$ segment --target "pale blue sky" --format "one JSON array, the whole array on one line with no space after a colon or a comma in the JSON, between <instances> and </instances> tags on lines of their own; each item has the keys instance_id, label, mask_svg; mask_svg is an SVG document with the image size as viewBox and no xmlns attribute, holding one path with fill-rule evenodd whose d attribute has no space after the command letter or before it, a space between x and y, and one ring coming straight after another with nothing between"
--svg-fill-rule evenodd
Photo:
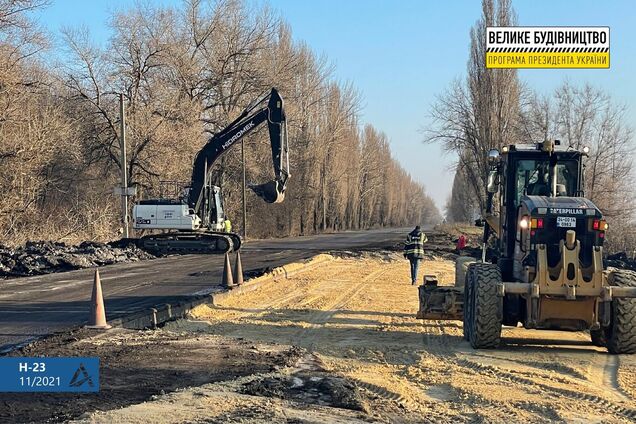
<instances>
[{"instance_id":1,"label":"pale blue sky","mask_svg":"<svg viewBox=\"0 0 636 424\"><path fill-rule=\"evenodd\" d=\"M443 91L453 79L464 75L468 53L468 31L480 15L481 2L477 0L451 1L393 0L269 0L270 6L290 23L296 39L306 41L317 53L325 53L336 66L335 77L343 81L352 81L363 95L363 123L370 123L390 136L392 153L414 177L425 184L429 193L441 208L450 192L452 173L448 171L455 158L442 155L438 147L423 144L421 129L430 124L428 113L436 95ZM618 100L630 107L630 126L636 127L636 6L633 1L602 1L512 0L521 25L591 25L611 27L611 70L522 70L519 75L528 85L542 93L549 93L567 77L574 83L589 82L608 91ZM130 0L52 0L49 8L37 14L40 23L56 34L61 26L87 25L96 41L105 42L109 36L107 21L110 11L125 8L134 2ZM180 0L155 0L164 5L179 4Z\"/></svg>"}]
</instances>

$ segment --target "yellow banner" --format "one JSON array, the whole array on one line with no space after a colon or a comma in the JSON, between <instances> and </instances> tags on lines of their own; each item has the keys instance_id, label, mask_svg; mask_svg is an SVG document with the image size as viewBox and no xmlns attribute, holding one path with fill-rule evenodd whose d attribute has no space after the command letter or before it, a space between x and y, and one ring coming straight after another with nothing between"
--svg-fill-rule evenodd
<instances>
[{"instance_id":1,"label":"yellow banner","mask_svg":"<svg viewBox=\"0 0 636 424\"><path fill-rule=\"evenodd\" d=\"M597 53L587 52L501 52L486 52L486 68L586 68L591 69L610 68L610 63L609 52L601 52Z\"/></svg>"}]
</instances>

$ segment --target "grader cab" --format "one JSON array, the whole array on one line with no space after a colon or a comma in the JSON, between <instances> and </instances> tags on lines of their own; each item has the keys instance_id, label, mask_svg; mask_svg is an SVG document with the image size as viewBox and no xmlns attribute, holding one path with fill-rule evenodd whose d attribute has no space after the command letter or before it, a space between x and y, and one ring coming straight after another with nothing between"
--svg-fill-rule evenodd
<instances>
[{"instance_id":1,"label":"grader cab","mask_svg":"<svg viewBox=\"0 0 636 424\"><path fill-rule=\"evenodd\" d=\"M552 330L589 330L593 344L606 347L612 353L636 353L636 273L622 270L607 271L603 269L603 246L608 225L595 204L583 196L583 159L588 152L562 148L555 140L543 143L505 146L501 153L493 149L489 154L488 202L484 217L484 230L482 259L459 257L456 263L456 279L453 287L438 286L436 280L429 276L419 288L420 308L417 318L463 320L464 337L475 348L492 348L499 345L502 325L516 326L521 322L525 328Z\"/></svg>"}]
</instances>

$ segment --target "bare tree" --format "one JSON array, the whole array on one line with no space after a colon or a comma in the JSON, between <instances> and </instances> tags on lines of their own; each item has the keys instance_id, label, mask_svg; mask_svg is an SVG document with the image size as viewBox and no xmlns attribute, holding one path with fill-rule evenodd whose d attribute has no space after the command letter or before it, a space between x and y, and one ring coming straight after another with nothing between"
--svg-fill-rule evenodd
<instances>
[{"instance_id":1,"label":"bare tree","mask_svg":"<svg viewBox=\"0 0 636 424\"><path fill-rule=\"evenodd\" d=\"M116 237L118 200L111 193L119 178L120 158L118 94L124 95L127 113L127 169L132 184L141 188L141 196L150 195L163 179L188 180L194 156L209 136L231 122L253 100L275 85L285 98L291 151L292 177L284 204L268 205L248 196L248 221L256 224L248 231L256 236L278 236L319 231L428 222L438 219L437 210L425 191L391 156L387 136L368 124L362 131L359 126L360 95L353 85L334 82L328 58L316 55L305 43L294 41L290 27L268 8L239 0L190 0L177 8L141 3L113 15L109 24L114 34L103 48L92 42L87 29L71 28L62 31L68 53L64 61L48 69L37 52L47 41L28 20L25 13L41 1L0 2L0 147L1 174L0 229L5 241L15 243L37 237L69 241L110 239ZM227 212L233 221L240 212L240 153L230 150L215 167L215 183L223 186ZM270 150L263 129L246 140L246 168L249 182L271 177Z\"/></svg>"},{"instance_id":2,"label":"bare tree","mask_svg":"<svg viewBox=\"0 0 636 424\"><path fill-rule=\"evenodd\" d=\"M485 188L487 177L487 153L490 149L513 143L518 130L520 112L519 105L522 89L515 69L485 69L486 37L486 26L509 26L517 22L510 0L482 0L482 17L471 30L470 35L471 42L466 81L456 80L445 93L439 96L431 111L434 122L433 128L427 131L426 142L433 143L440 143L445 151L458 155L457 172L462 172L465 180L472 191L472 196L483 211L486 199Z\"/></svg>"}]
</instances>

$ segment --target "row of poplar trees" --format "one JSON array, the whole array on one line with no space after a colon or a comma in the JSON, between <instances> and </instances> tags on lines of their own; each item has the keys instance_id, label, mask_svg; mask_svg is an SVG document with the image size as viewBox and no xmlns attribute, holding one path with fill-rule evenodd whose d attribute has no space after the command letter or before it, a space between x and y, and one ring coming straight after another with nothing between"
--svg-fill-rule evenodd
<instances>
[{"instance_id":1,"label":"row of poplar trees","mask_svg":"<svg viewBox=\"0 0 636 424\"><path fill-rule=\"evenodd\" d=\"M239 0L187 0L175 8L140 4L113 14L108 22L113 34L105 44L94 43L87 28L64 28L56 40L28 19L32 11L46 6L42 0L0 0L0 191L0 242L15 245L34 238L67 241L115 239L121 226L120 200L112 191L119 184L120 159L118 94L122 92L126 105L128 183L138 188L137 198L156 195L160 180L189 180L194 155L214 132L223 128L251 102L276 86L284 97L288 120L291 176L284 204L268 205L248 193L248 234L259 237L314 233L322 231L408 225L436 221L440 215L423 188L392 158L387 137L370 125L360 124L360 95L352 85L337 82L328 58L315 54L306 44L293 39L290 27L269 8ZM241 160L239 147L226 154L214 170L215 183L223 187L227 216L241 227ZM272 177L271 155L266 129L262 128L246 139L247 182L262 183Z\"/></svg>"},{"instance_id":2,"label":"row of poplar trees","mask_svg":"<svg viewBox=\"0 0 636 424\"><path fill-rule=\"evenodd\" d=\"M566 80L549 95L539 95L519 78L516 69L485 69L486 26L516 26L517 18L510 0L482 0L482 17L470 30L470 46L466 78L452 83L448 90L439 96L431 111L435 122L428 132L428 142L439 143L448 152L458 157L452 192L446 204L446 216L449 221L470 222L479 216L485 208L488 167L487 151L511 144L542 142L547 139L559 139L561 144L581 150L584 146L590 147L590 155L586 160L585 193L603 212L610 225L607 243L610 251L626 251L632 254L636 248L636 235L633 230L636 205L633 165L635 145L632 128L627 124L628 116L626 106L616 102L606 91L588 84L577 86Z\"/></svg>"}]
</instances>

